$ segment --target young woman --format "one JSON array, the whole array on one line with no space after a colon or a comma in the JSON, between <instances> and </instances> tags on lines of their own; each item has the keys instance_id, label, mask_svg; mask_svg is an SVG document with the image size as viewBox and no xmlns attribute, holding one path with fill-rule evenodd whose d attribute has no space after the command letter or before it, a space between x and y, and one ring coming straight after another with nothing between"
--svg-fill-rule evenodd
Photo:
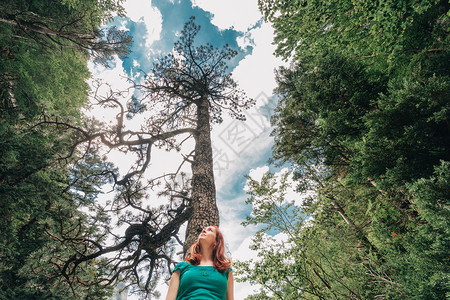
<instances>
[{"instance_id":1,"label":"young woman","mask_svg":"<svg viewBox=\"0 0 450 300\"><path fill-rule=\"evenodd\" d=\"M186 257L184 262L177 264L172 275L166 300L202 299L225 300L234 300L233 289L233 277L231 267L231 261L224 256L225 249L223 236L217 226L209 226L204 228L199 236L198 241L191 246L189 253Z\"/></svg>"}]
</instances>

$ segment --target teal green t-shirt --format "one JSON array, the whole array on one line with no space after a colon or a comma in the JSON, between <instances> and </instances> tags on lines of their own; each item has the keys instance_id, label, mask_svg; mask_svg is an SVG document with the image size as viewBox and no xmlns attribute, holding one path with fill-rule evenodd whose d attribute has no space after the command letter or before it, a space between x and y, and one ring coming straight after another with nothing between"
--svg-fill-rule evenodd
<instances>
[{"instance_id":1,"label":"teal green t-shirt","mask_svg":"<svg viewBox=\"0 0 450 300\"><path fill-rule=\"evenodd\" d=\"M186 262L181 262L176 265L174 271L180 270L180 282L176 299L181 300L188 299L192 300L199 299L206 300L204 299L224 300L226 296L228 276L229 272L220 272L212 266L198 266L192 265Z\"/></svg>"}]
</instances>

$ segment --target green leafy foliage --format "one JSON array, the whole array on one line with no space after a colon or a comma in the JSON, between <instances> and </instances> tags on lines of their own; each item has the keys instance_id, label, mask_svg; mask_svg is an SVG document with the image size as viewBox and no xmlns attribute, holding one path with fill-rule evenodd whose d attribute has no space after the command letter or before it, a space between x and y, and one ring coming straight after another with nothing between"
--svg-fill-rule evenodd
<instances>
[{"instance_id":1,"label":"green leafy foliage","mask_svg":"<svg viewBox=\"0 0 450 300\"><path fill-rule=\"evenodd\" d=\"M326 49L342 52L352 57L368 57L385 56L380 59L396 60L403 58L403 54L408 55L412 53L445 51L448 46L448 14L448 2L439 0L398 2L394 1L376 1L328 0L324 1L316 0L311 1L301 0L296 1L260 0L259 6L266 19L273 24L275 31L274 41L277 45L276 53L285 58L293 54L303 57L312 56Z\"/></svg>"},{"instance_id":2,"label":"green leafy foliage","mask_svg":"<svg viewBox=\"0 0 450 300\"><path fill-rule=\"evenodd\" d=\"M278 243L278 248L265 244L263 233L274 227L264 227L255 240L253 248L261 254L262 260L243 264L243 278L262 285L262 292L253 299L266 295L275 298L328 299L332 298L371 299L443 299L449 296L448 282L449 200L448 163L450 159L449 96L448 1L409 1L404 3L383 1L260 1L260 7L267 20L273 23L278 56L294 59L291 67L278 69L277 77L280 100L272 120L275 140L273 160L279 164L291 163L298 192L317 191L317 197L303 202L300 207L282 212L263 206L267 211L263 214L257 212L248 224L277 224L281 215L301 209L301 213L291 214L287 219L298 225L288 228L277 228L280 232L296 238L288 238L290 248ZM249 201L255 206L255 190L263 198L271 197L274 188L269 182L262 183L266 189L253 185ZM263 270L282 269L293 264L302 266L287 272L298 285L297 294L290 291L290 278L282 273L266 274ZM311 218L306 224L303 213ZM282 260L284 255L292 261Z\"/></svg>"},{"instance_id":3,"label":"green leafy foliage","mask_svg":"<svg viewBox=\"0 0 450 300\"><path fill-rule=\"evenodd\" d=\"M73 24L70 30L93 29L109 18L118 3L109 1L8 1L1 4L0 51L0 179L0 229L3 234L0 240L0 299L79 299L84 296L93 299L105 299L111 292L111 288L103 288L100 278L105 277L106 269L100 267L100 260L83 264L83 282L70 286L61 275L56 262L69 257L74 251L63 242L64 230L84 230L92 236L101 235L108 221L101 213L92 217L86 214L86 207L94 207L94 201L105 181L96 176L101 170L112 168L93 153L82 154L70 147L73 142L73 135L60 128L53 129L35 125L45 115L70 120L75 124L82 122L80 110L87 100L88 86L86 81L89 76L87 65L88 54L85 50L62 47L58 44L67 41L67 36L62 35L46 40L45 34L25 28L30 21L52 30L75 18L82 7L85 14L91 16ZM97 225L87 228L85 224L88 218L97 218ZM70 168L77 158L83 160L76 170ZM66 160L71 155L72 160Z\"/></svg>"},{"instance_id":4,"label":"green leafy foliage","mask_svg":"<svg viewBox=\"0 0 450 300\"><path fill-rule=\"evenodd\" d=\"M115 13L122 17L124 12L120 4L122 0L112 0L100 1L82 0L70 1L47 0L45 1L10 1L0 4L0 21L3 27L8 28L14 33L14 37L32 48L49 53L57 52L61 53L70 50L83 54L87 57L91 56L97 62L107 65L114 54L124 58L128 53L132 40L126 31L120 30L113 26L102 28L106 21L111 20Z\"/></svg>"}]
</instances>

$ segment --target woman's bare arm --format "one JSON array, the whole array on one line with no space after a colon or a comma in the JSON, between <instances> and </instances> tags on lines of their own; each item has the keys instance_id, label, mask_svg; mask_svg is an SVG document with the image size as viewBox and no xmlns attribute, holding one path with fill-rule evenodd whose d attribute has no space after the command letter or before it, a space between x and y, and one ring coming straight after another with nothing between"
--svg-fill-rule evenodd
<instances>
[{"instance_id":1,"label":"woman's bare arm","mask_svg":"<svg viewBox=\"0 0 450 300\"><path fill-rule=\"evenodd\" d=\"M234 288L233 273L231 272L229 272L227 287L226 296L226 300L234 300Z\"/></svg>"},{"instance_id":2,"label":"woman's bare arm","mask_svg":"<svg viewBox=\"0 0 450 300\"><path fill-rule=\"evenodd\" d=\"M177 295L180 281L180 272L181 271L177 270L172 275L169 286L168 293L167 292L166 300L176 300Z\"/></svg>"}]
</instances>

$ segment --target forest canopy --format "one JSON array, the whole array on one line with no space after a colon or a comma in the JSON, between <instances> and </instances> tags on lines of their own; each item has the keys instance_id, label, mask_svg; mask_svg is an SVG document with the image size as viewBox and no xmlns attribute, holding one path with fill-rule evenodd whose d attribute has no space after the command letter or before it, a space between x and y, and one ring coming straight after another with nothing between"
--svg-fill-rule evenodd
<instances>
[{"instance_id":1,"label":"forest canopy","mask_svg":"<svg viewBox=\"0 0 450 300\"><path fill-rule=\"evenodd\" d=\"M252 246L262 258L239 263L241 279L260 284L261 292L246 299L444 299L449 296L449 190L450 147L449 32L449 5L447 1L288 1L259 0L259 8L275 30L276 54L291 62L291 66L278 68L277 75L279 102L272 120L274 137L273 162L290 165L295 187L300 194L310 191L315 193L298 206L276 195L284 195L290 184L269 173L259 182L249 178L249 203L253 203L253 211L243 225L258 224L263 226L254 239ZM268 233L275 231L287 235L287 241L267 243Z\"/></svg>"},{"instance_id":2,"label":"forest canopy","mask_svg":"<svg viewBox=\"0 0 450 300\"><path fill-rule=\"evenodd\" d=\"M61 118L71 121L74 125L83 123L81 109L87 104L89 87L86 81L90 76L87 66L88 58L95 58L100 62L105 62L114 55L126 55L132 39L125 32L114 29L104 35L99 27L121 10L118 1L5 1L0 4L0 165L0 228L2 235L0 242L0 299L79 299L79 295L96 299L103 299L112 293L112 288L99 288L104 284L99 280L105 273L95 261L79 266L83 271L79 281L69 285L60 272L53 272L58 259L68 259L77 248L71 248L53 235L52 232L63 232L67 234L74 230L84 231L86 237L99 237L98 226L89 226L89 216L80 209L96 198L107 181L93 175L107 164L97 155L91 151L83 156L80 151L71 149L74 138L72 132L59 132L47 127L35 127L44 117ZM79 160L84 160L75 171L70 168Z\"/></svg>"}]
</instances>

